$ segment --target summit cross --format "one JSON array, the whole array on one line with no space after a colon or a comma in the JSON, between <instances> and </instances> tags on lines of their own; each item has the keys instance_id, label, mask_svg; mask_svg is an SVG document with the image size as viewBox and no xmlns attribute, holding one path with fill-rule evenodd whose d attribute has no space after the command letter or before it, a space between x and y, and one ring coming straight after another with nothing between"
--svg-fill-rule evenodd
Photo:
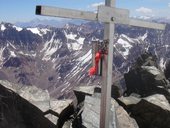
<instances>
[{"instance_id":1,"label":"summit cross","mask_svg":"<svg viewBox=\"0 0 170 128\"><path fill-rule=\"evenodd\" d=\"M112 75L113 54L113 50L114 34L115 24L124 24L134 26L150 28L155 29L163 30L165 29L165 25L161 24L148 22L140 20L132 19L129 18L129 11L126 9L120 9L115 7L115 1L117 0L105 0L105 5L102 5L98 7L98 9L97 13L84 11L75 10L69 9L65 9L56 7L42 6L40 5L36 6L36 14L39 15L67 18L76 19L80 19L100 22L105 23L104 30L104 40L108 40L109 41L108 48L108 55L104 56L102 70L104 71L102 74L101 104L100 111L100 128L114 128L118 127L115 124L113 125L110 119L111 105L111 95Z\"/></svg>"}]
</instances>

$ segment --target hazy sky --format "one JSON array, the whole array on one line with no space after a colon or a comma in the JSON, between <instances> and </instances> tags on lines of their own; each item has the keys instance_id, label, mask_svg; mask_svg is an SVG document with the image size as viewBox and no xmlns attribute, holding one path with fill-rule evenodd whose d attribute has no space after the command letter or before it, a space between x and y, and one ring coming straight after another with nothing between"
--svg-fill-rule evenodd
<instances>
[{"instance_id":1,"label":"hazy sky","mask_svg":"<svg viewBox=\"0 0 170 128\"><path fill-rule=\"evenodd\" d=\"M19 21L29 21L36 18L45 19L43 18L47 19L49 17L40 16L36 16L35 13L35 6L38 5L45 5L61 7L66 8L70 8L82 10L95 11L97 10L96 6L102 4L104 4L104 0L0 0L0 22L2 21L9 22L13 23ZM115 5L119 8L125 8L130 10L131 16L148 16L165 17L169 17L170 19L170 0L117 0Z\"/></svg>"}]
</instances>

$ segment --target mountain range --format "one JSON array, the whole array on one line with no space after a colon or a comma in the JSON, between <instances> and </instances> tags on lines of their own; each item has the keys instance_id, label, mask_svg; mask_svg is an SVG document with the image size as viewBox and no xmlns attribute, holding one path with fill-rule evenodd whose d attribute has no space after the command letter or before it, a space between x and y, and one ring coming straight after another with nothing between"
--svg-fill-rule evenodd
<instances>
[{"instance_id":1,"label":"mountain range","mask_svg":"<svg viewBox=\"0 0 170 128\"><path fill-rule=\"evenodd\" d=\"M19 27L13 24L1 22L0 25L0 79L29 86L34 85L43 89L47 89L51 96L59 99L68 98L72 97L72 91L75 86L86 85L91 85L100 82L100 76L93 77L89 77L88 71L92 65L92 42L98 40L102 40L103 36L103 24L94 22L84 22L80 24L67 23L62 27L55 27L42 25L27 27ZM135 59L145 52L149 52L155 55L159 64L160 69L164 71L166 61L170 56L170 24L167 23L166 30L164 31L120 25L116 25L115 41L113 42L114 52L113 64L114 84L121 85L124 89L124 83L123 74L129 71L129 68L132 66Z\"/></svg>"}]
</instances>

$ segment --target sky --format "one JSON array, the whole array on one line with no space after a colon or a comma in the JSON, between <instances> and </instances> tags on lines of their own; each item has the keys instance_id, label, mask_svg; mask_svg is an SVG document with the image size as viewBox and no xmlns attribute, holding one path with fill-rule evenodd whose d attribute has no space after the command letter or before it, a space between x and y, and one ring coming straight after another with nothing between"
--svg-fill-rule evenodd
<instances>
[{"instance_id":1,"label":"sky","mask_svg":"<svg viewBox=\"0 0 170 128\"><path fill-rule=\"evenodd\" d=\"M5 22L15 23L16 22L27 22L37 18L40 19L47 19L50 17L44 16L39 16L35 15L35 9L36 5L43 5L54 6L64 8L68 8L81 10L88 11L97 11L97 6L103 4L104 4L104 0L0 0L0 22L4 21ZM130 16L136 17L134 16L154 17L166 17L170 18L170 0L116 0L116 7L119 8L129 9L130 11Z\"/></svg>"}]
</instances>

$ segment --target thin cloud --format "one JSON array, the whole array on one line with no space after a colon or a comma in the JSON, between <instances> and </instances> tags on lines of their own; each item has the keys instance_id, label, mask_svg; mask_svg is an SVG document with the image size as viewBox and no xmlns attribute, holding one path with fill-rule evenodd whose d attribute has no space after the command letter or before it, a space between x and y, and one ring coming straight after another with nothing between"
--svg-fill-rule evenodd
<instances>
[{"instance_id":1,"label":"thin cloud","mask_svg":"<svg viewBox=\"0 0 170 128\"><path fill-rule=\"evenodd\" d=\"M170 3L168 3L168 7L170 7Z\"/></svg>"},{"instance_id":2,"label":"thin cloud","mask_svg":"<svg viewBox=\"0 0 170 128\"><path fill-rule=\"evenodd\" d=\"M96 10L98 6L103 5L104 5L104 2L100 2L98 3L94 3L88 6L88 8L90 8L94 10L95 8Z\"/></svg>"},{"instance_id":3,"label":"thin cloud","mask_svg":"<svg viewBox=\"0 0 170 128\"><path fill-rule=\"evenodd\" d=\"M148 14L149 12L149 14L153 13L153 10L149 8L141 7L135 10L138 12L144 14Z\"/></svg>"}]
</instances>

